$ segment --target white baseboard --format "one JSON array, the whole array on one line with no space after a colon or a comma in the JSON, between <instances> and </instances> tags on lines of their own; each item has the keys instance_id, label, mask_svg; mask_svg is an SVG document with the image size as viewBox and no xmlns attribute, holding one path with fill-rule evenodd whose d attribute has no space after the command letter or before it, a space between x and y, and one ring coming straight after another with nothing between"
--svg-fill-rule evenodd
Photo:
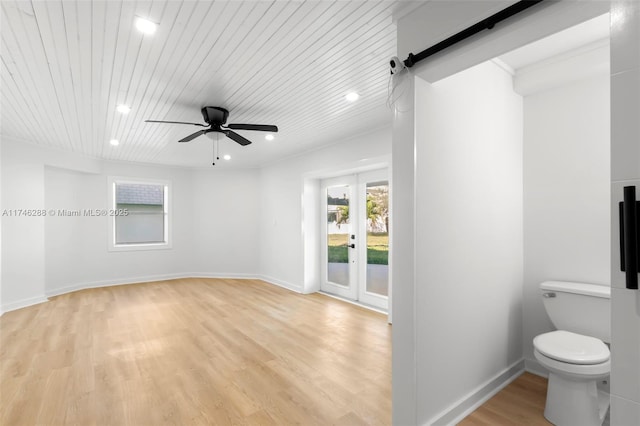
<instances>
[{"instance_id":1,"label":"white baseboard","mask_svg":"<svg viewBox=\"0 0 640 426\"><path fill-rule=\"evenodd\" d=\"M47 302L49 297L57 296L85 289L124 285L189 278L207 278L230 279L258 279L270 284L278 286L298 293L302 293L302 288L287 282L270 277L254 274L223 273L191 272L143 276L95 281L75 284L55 289L46 290L44 296L40 296L3 304L0 309L0 316L4 313L8 312L40 303Z\"/></svg>"},{"instance_id":2,"label":"white baseboard","mask_svg":"<svg viewBox=\"0 0 640 426\"><path fill-rule=\"evenodd\" d=\"M193 273L188 276L194 278L209 278L232 279L255 279L290 290L297 293L302 293L302 287L288 282L264 275L256 274L248 274L226 273Z\"/></svg>"},{"instance_id":3,"label":"white baseboard","mask_svg":"<svg viewBox=\"0 0 640 426\"><path fill-rule=\"evenodd\" d=\"M55 289L47 290L45 293L46 297L52 297L80 290L94 288L106 287L120 285L125 285L150 282L170 280L190 277L190 274L186 273L177 273L173 274L167 274L143 276L95 281L75 284Z\"/></svg>"},{"instance_id":4,"label":"white baseboard","mask_svg":"<svg viewBox=\"0 0 640 426\"><path fill-rule=\"evenodd\" d=\"M15 310L42 303L48 301L46 297L42 296L33 297L24 299L4 304L2 306L1 310L2 314Z\"/></svg>"},{"instance_id":5,"label":"white baseboard","mask_svg":"<svg viewBox=\"0 0 640 426\"><path fill-rule=\"evenodd\" d=\"M228 279L260 279L259 275L253 274L226 273L219 273L197 272L186 274L183 278L205 278Z\"/></svg>"},{"instance_id":6,"label":"white baseboard","mask_svg":"<svg viewBox=\"0 0 640 426\"><path fill-rule=\"evenodd\" d=\"M293 284L288 282L271 277L263 275L257 275L256 278L271 284L293 291L297 293L303 293L303 289L302 286Z\"/></svg>"},{"instance_id":7,"label":"white baseboard","mask_svg":"<svg viewBox=\"0 0 640 426\"><path fill-rule=\"evenodd\" d=\"M347 303L382 314L387 315L389 313L380 308L370 305L365 304L358 301L356 301L336 295L322 291L317 292L324 296L336 299L341 301Z\"/></svg>"},{"instance_id":8,"label":"white baseboard","mask_svg":"<svg viewBox=\"0 0 640 426\"><path fill-rule=\"evenodd\" d=\"M524 366L525 364L524 359L520 359L497 374L492 378L485 382L443 411L426 424L433 425L455 425L518 377L525 371Z\"/></svg>"}]
</instances>

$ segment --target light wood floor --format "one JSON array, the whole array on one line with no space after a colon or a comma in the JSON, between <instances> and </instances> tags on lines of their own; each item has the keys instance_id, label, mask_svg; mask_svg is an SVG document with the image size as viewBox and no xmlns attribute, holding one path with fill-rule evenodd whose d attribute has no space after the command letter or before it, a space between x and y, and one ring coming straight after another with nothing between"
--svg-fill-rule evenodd
<instances>
[{"instance_id":1,"label":"light wood floor","mask_svg":"<svg viewBox=\"0 0 640 426\"><path fill-rule=\"evenodd\" d=\"M244 425L299 424L388 425L391 421L391 330L384 316L319 294L301 295L258 281L249 280L187 279L86 290L56 297L49 302L4 314L0 319L0 424L5 425L122 425L199 424Z\"/></svg>"},{"instance_id":2,"label":"light wood floor","mask_svg":"<svg viewBox=\"0 0 640 426\"><path fill-rule=\"evenodd\" d=\"M517 425L552 425L543 416L546 398L547 379L528 373L524 373L458 424L460 426L484 426Z\"/></svg>"}]
</instances>

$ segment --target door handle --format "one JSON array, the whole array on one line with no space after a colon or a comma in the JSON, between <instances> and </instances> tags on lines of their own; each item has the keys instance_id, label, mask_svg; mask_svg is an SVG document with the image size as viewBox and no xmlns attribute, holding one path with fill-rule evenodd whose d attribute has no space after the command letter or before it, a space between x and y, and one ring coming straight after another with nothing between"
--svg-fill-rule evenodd
<instances>
[{"instance_id":1,"label":"door handle","mask_svg":"<svg viewBox=\"0 0 640 426\"><path fill-rule=\"evenodd\" d=\"M638 276L639 254L638 245L640 225L640 202L636 201L636 195L635 186L628 186L624 188L624 201L619 203L620 241L621 265L621 269L626 274L626 289L638 289Z\"/></svg>"}]
</instances>

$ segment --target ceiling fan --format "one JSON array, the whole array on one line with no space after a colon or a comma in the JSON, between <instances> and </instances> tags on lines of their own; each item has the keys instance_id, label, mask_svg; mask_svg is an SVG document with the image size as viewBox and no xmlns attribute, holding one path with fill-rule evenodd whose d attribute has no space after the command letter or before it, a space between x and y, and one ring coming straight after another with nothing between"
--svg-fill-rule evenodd
<instances>
[{"instance_id":1,"label":"ceiling fan","mask_svg":"<svg viewBox=\"0 0 640 426\"><path fill-rule=\"evenodd\" d=\"M196 123L158 120L145 120L145 122L158 123L185 124L198 126L206 128L189 135L178 142L188 142L202 135L213 132L222 133L239 144L245 146L252 143L252 142L232 130L250 130L257 131L278 132L277 126L273 125L245 124L231 124L225 125L229 114L228 110L220 107L205 106L201 110L202 115L204 120L208 125Z\"/></svg>"}]
</instances>

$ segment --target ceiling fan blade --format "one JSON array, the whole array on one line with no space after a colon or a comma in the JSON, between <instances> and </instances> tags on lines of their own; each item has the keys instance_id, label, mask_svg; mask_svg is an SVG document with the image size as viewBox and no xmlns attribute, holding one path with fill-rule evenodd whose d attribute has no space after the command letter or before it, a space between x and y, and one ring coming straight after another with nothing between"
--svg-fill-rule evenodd
<instances>
[{"instance_id":1,"label":"ceiling fan blade","mask_svg":"<svg viewBox=\"0 0 640 426\"><path fill-rule=\"evenodd\" d=\"M230 129L239 130L250 130L259 131L278 132L278 127L274 125L269 125L249 124L230 124L226 126Z\"/></svg>"},{"instance_id":2,"label":"ceiling fan blade","mask_svg":"<svg viewBox=\"0 0 640 426\"><path fill-rule=\"evenodd\" d=\"M251 141L236 133L230 130L226 130L228 131L225 131L225 135L236 142L243 146L244 146L248 145L252 143Z\"/></svg>"},{"instance_id":3,"label":"ceiling fan blade","mask_svg":"<svg viewBox=\"0 0 640 426\"><path fill-rule=\"evenodd\" d=\"M154 123L160 123L179 124L183 124L194 125L204 127L209 127L209 126L197 123L183 122L172 121L154 120L145 120L145 122Z\"/></svg>"},{"instance_id":4,"label":"ceiling fan blade","mask_svg":"<svg viewBox=\"0 0 640 426\"><path fill-rule=\"evenodd\" d=\"M181 142L188 142L208 132L208 130L200 130L178 141Z\"/></svg>"}]
</instances>

